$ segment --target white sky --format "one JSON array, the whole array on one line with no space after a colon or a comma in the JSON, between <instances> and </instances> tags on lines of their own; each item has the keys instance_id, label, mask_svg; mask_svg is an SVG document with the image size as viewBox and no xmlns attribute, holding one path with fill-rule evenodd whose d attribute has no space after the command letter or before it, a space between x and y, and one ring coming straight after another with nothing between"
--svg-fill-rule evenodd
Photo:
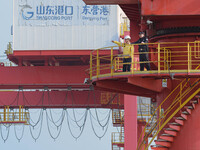
<instances>
[{"instance_id":1,"label":"white sky","mask_svg":"<svg viewBox=\"0 0 200 150\"><path fill-rule=\"evenodd\" d=\"M42 129L42 133L38 141L36 143L32 138L28 127L25 127L25 130L23 138L20 142L18 142L15 136L14 129L15 128L11 127L8 140L4 143L4 142L0 136L0 140L1 150L111 150L111 132L115 130L112 126L112 124L111 119L110 119L108 131L107 132L103 139L99 140L94 134L91 126L89 116L87 118L86 127L83 132L82 136L77 140L76 140L71 136L65 119L65 123L63 125L61 134L57 140L55 141L51 138L48 132L47 128L46 119L44 119L43 127ZM11 31L12 19L13 14L12 13L12 0L0 0L0 16L1 20L0 27L0 55L3 55L9 41L12 41ZM99 129L100 132L103 129ZM20 132L20 127L19 130Z\"/></svg>"}]
</instances>

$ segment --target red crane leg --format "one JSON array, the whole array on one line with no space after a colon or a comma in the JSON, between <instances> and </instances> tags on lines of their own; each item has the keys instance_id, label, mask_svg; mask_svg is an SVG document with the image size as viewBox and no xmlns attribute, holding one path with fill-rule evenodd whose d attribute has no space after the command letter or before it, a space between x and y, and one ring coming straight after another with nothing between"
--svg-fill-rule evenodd
<instances>
[{"instance_id":1,"label":"red crane leg","mask_svg":"<svg viewBox=\"0 0 200 150\"><path fill-rule=\"evenodd\" d=\"M124 95L124 110L125 112L124 117L125 115L124 121L125 139L124 143L125 149L126 150L136 150L137 146L137 97L135 96L128 95Z\"/></svg>"}]
</instances>

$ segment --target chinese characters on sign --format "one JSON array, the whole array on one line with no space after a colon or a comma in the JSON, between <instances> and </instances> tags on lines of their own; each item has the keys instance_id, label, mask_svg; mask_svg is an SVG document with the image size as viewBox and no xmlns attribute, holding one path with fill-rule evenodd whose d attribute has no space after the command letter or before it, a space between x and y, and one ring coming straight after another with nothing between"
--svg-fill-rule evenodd
<instances>
[{"instance_id":1,"label":"chinese characters on sign","mask_svg":"<svg viewBox=\"0 0 200 150\"><path fill-rule=\"evenodd\" d=\"M36 19L39 20L72 20L73 10L73 6L67 6L61 5L63 6L37 6L36 9Z\"/></svg>"},{"instance_id":2,"label":"chinese characters on sign","mask_svg":"<svg viewBox=\"0 0 200 150\"><path fill-rule=\"evenodd\" d=\"M49 15L73 15L73 6L37 6L36 9L36 14L39 15L46 15L44 14Z\"/></svg>"},{"instance_id":3,"label":"chinese characters on sign","mask_svg":"<svg viewBox=\"0 0 200 150\"><path fill-rule=\"evenodd\" d=\"M83 20L95 22L95 21L98 22L102 22L102 25L108 24L108 23L109 7L107 6L99 6L95 5L91 6L90 5L86 5L82 7L81 15L82 17L81 19Z\"/></svg>"},{"instance_id":4,"label":"chinese characters on sign","mask_svg":"<svg viewBox=\"0 0 200 150\"><path fill-rule=\"evenodd\" d=\"M81 1L83 0L74 0L63 2L58 2L63 4L57 4L57 0L53 0L50 5L46 4L46 5L42 3L42 0L34 0L36 1L27 0L26 4L22 1L18 0L19 6L18 4L19 16L19 25L25 26L28 25L34 26L40 25L38 26L49 25L108 25L109 23L110 12L111 10L110 6L106 5L86 5ZM53 4L54 1L56 5Z\"/></svg>"},{"instance_id":5,"label":"chinese characters on sign","mask_svg":"<svg viewBox=\"0 0 200 150\"><path fill-rule=\"evenodd\" d=\"M92 6L87 5L83 6L83 9L82 14L88 15L86 14L98 15L98 14L102 15L102 14L106 16L110 13L109 12L108 6L102 6L94 5Z\"/></svg>"}]
</instances>

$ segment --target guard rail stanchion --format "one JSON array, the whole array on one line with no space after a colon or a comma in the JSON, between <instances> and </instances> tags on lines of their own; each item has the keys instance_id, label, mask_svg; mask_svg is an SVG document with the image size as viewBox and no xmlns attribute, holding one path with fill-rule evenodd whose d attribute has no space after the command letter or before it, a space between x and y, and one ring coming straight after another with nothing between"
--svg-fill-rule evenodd
<instances>
[{"instance_id":1,"label":"guard rail stanchion","mask_svg":"<svg viewBox=\"0 0 200 150\"><path fill-rule=\"evenodd\" d=\"M158 73L160 73L160 43L158 43Z\"/></svg>"},{"instance_id":2,"label":"guard rail stanchion","mask_svg":"<svg viewBox=\"0 0 200 150\"><path fill-rule=\"evenodd\" d=\"M134 71L134 46L132 46L131 49L131 72L133 75Z\"/></svg>"},{"instance_id":3,"label":"guard rail stanchion","mask_svg":"<svg viewBox=\"0 0 200 150\"><path fill-rule=\"evenodd\" d=\"M97 50L97 56L96 60L97 58L96 62L97 60L97 64L96 75L98 79L99 73L100 64L99 57L99 50Z\"/></svg>"},{"instance_id":4,"label":"guard rail stanchion","mask_svg":"<svg viewBox=\"0 0 200 150\"><path fill-rule=\"evenodd\" d=\"M187 46L188 50L188 74L190 71L190 46L188 42Z\"/></svg>"},{"instance_id":5,"label":"guard rail stanchion","mask_svg":"<svg viewBox=\"0 0 200 150\"><path fill-rule=\"evenodd\" d=\"M92 80L92 51L90 54L90 80Z\"/></svg>"},{"instance_id":6,"label":"guard rail stanchion","mask_svg":"<svg viewBox=\"0 0 200 150\"><path fill-rule=\"evenodd\" d=\"M22 106L19 106L19 121L21 121L21 110Z\"/></svg>"},{"instance_id":7,"label":"guard rail stanchion","mask_svg":"<svg viewBox=\"0 0 200 150\"><path fill-rule=\"evenodd\" d=\"M113 59L113 46L111 49L111 75L112 77L114 72Z\"/></svg>"}]
</instances>

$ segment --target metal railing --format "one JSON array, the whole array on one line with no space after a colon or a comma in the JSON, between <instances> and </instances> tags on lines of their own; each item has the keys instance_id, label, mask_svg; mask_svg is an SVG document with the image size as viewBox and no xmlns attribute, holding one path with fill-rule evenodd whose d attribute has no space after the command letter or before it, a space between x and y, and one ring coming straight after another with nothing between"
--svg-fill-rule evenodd
<instances>
[{"instance_id":1,"label":"metal railing","mask_svg":"<svg viewBox=\"0 0 200 150\"><path fill-rule=\"evenodd\" d=\"M121 131L119 132L113 132L112 135L112 144L124 144L124 132L122 128L124 127L121 127Z\"/></svg>"},{"instance_id":2,"label":"metal railing","mask_svg":"<svg viewBox=\"0 0 200 150\"><path fill-rule=\"evenodd\" d=\"M153 74L158 73L156 74L167 73L185 73L200 72L200 69L195 69L200 63L200 41L193 42L180 42L158 43L148 43L149 52L138 52L138 45L145 45L143 44L135 44L129 45L131 48L131 53L128 57L118 53L119 46L107 47L95 50L91 52L90 57L90 78L91 80L100 78L104 78L123 75L146 74ZM144 64L148 63L151 64L151 71L140 71L140 66L142 63ZM122 68L124 64L130 64L131 66L130 72L122 72ZM139 61L139 55L149 55L149 61ZM123 57L127 57L131 58L131 62L127 63L123 63Z\"/></svg>"},{"instance_id":3,"label":"metal railing","mask_svg":"<svg viewBox=\"0 0 200 150\"><path fill-rule=\"evenodd\" d=\"M152 104L148 104L144 103L145 104L137 104L137 109L138 107L137 112L137 116L141 117L140 116L142 117L143 116L151 116L152 115L154 111L152 110L154 110L154 106Z\"/></svg>"},{"instance_id":4,"label":"metal railing","mask_svg":"<svg viewBox=\"0 0 200 150\"><path fill-rule=\"evenodd\" d=\"M114 150L114 146L117 146L119 149L118 145L123 145L124 143L124 110L122 109L113 109L112 112L112 120L113 124L118 125L119 128L120 126L120 132L114 132L113 131L111 140L112 144L112 150Z\"/></svg>"},{"instance_id":5,"label":"metal railing","mask_svg":"<svg viewBox=\"0 0 200 150\"><path fill-rule=\"evenodd\" d=\"M8 54L13 54L12 43L13 42L9 42L7 45L7 50L5 50L5 54L10 55Z\"/></svg>"},{"instance_id":6,"label":"metal railing","mask_svg":"<svg viewBox=\"0 0 200 150\"><path fill-rule=\"evenodd\" d=\"M11 110L9 106L5 106L2 113L1 111L0 114L0 124L23 124L28 125L28 120L30 119L29 117L29 113L24 110L23 106L19 106L19 108L14 110L12 108Z\"/></svg>"},{"instance_id":7,"label":"metal railing","mask_svg":"<svg viewBox=\"0 0 200 150\"><path fill-rule=\"evenodd\" d=\"M155 110L155 109L152 104L138 104L137 107L140 108L138 107L142 108L140 110L139 108L137 112L137 116L138 120L144 121L148 122L153 116L153 114ZM123 124L124 122L124 110L122 109L113 109L112 112L112 116L113 124ZM154 114L154 118L153 120L154 122L156 118L156 114Z\"/></svg>"},{"instance_id":8,"label":"metal railing","mask_svg":"<svg viewBox=\"0 0 200 150\"><path fill-rule=\"evenodd\" d=\"M157 120L157 113L155 114L153 114L156 108L152 105L154 104L137 104L137 109L138 107L137 114L137 118L139 121L146 122L152 122L149 124L150 125L146 127L146 132L148 132L151 127L152 123L155 123Z\"/></svg>"},{"instance_id":9,"label":"metal railing","mask_svg":"<svg viewBox=\"0 0 200 150\"><path fill-rule=\"evenodd\" d=\"M120 36L124 36L124 32L129 31L130 31L130 28L128 24L130 23L129 19L128 18L124 18L124 22L120 24Z\"/></svg>"},{"instance_id":10,"label":"metal railing","mask_svg":"<svg viewBox=\"0 0 200 150\"><path fill-rule=\"evenodd\" d=\"M120 132L114 133L112 133L112 145L123 144L124 144L124 110L122 109L113 109L112 112L112 121L115 126L118 125L119 128L120 126ZM150 122L155 123L156 121L156 115L152 116L154 108L152 104L148 104L144 103L145 104L138 104L138 109L140 106L140 110L138 110L138 112L137 116L138 120L143 119L140 121L147 121L145 122L152 121ZM150 125L151 126L147 126L145 132L149 132L152 126Z\"/></svg>"},{"instance_id":11,"label":"metal railing","mask_svg":"<svg viewBox=\"0 0 200 150\"><path fill-rule=\"evenodd\" d=\"M197 87L200 85L199 79L196 80L191 82L189 80L185 79L184 79L162 102L158 107L153 114L153 117L156 113L160 115L158 115L157 122L155 122L152 124L150 130L149 128L147 133L146 130L147 128L151 122L149 122L153 119L151 117L147 123L146 123L145 127L140 136L138 141L138 145L137 149L139 150L142 148L146 149L145 150L149 149L148 148L151 144L160 131L164 128L169 121L177 114L179 110L185 106L194 96L200 92L200 88ZM168 103L168 100L173 97L175 97L173 101L166 110L162 110L163 106ZM149 137L153 137L146 147L145 147ZM195 91L191 93L192 90L194 90Z\"/></svg>"},{"instance_id":12,"label":"metal railing","mask_svg":"<svg viewBox=\"0 0 200 150\"><path fill-rule=\"evenodd\" d=\"M124 110L122 109L113 109L112 112L112 120L113 124L119 124L121 126L125 125L124 124Z\"/></svg>"}]
</instances>

